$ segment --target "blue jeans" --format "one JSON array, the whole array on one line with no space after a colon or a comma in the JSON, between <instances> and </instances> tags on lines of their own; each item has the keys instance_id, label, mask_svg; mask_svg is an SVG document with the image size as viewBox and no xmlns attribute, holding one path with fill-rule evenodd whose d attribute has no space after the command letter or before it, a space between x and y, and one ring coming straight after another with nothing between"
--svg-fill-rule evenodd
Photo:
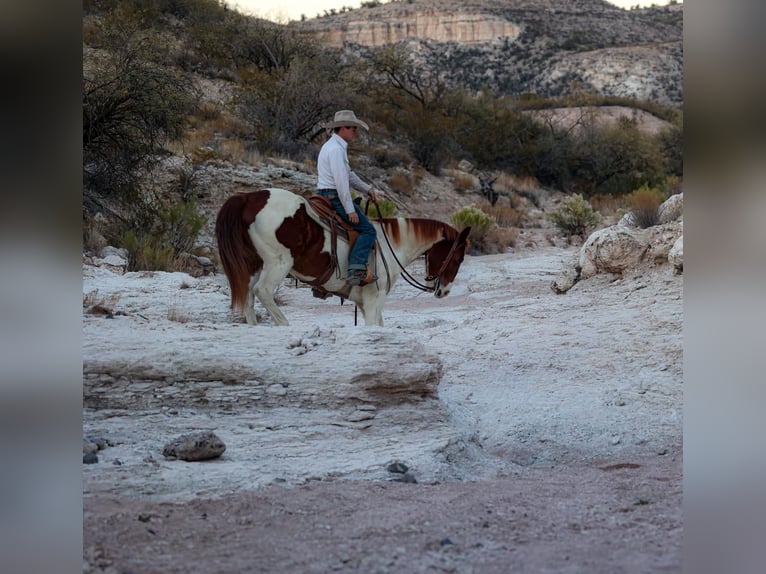
<instances>
[{"instance_id":1,"label":"blue jeans","mask_svg":"<svg viewBox=\"0 0 766 574\"><path fill-rule=\"evenodd\" d=\"M336 212L340 214L344 221L348 223L360 234L354 244L348 258L348 265L349 273L354 270L364 270L371 251L376 239L376 230L359 206L355 203L355 210L359 218L359 223L355 225L351 224L343 206L338 196L337 192L329 192L322 191L317 192L330 200L332 206Z\"/></svg>"}]
</instances>

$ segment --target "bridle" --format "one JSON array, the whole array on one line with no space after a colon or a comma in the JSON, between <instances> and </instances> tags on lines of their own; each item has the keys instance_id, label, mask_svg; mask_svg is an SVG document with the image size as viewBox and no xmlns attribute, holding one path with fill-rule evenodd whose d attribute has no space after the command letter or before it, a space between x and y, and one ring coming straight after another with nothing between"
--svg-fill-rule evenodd
<instances>
[{"instance_id":1,"label":"bridle","mask_svg":"<svg viewBox=\"0 0 766 574\"><path fill-rule=\"evenodd\" d=\"M399 266L401 271L401 275L407 283L420 290L427 292L434 292L439 288L440 282L440 278L455 255L458 245L459 237L456 237L447 256L438 272L434 275L430 275L425 278L426 282L434 282L434 286L429 286L420 282L410 274L405 267L399 260L386 232L380 208L378 208L377 201L372 201L377 209L380 226L383 236L394 259ZM426 261L426 270L428 267L428 250L425 255ZM370 202L369 198L365 207L365 214Z\"/></svg>"},{"instance_id":2,"label":"bridle","mask_svg":"<svg viewBox=\"0 0 766 574\"><path fill-rule=\"evenodd\" d=\"M445 258L443 263L441 267L438 272L434 275L428 276L424 279L427 281L436 281L437 289L440 278L442 274L443 274L447 267L454 257L458 246L459 237L456 237L452 244L450 250ZM427 267L428 253L426 253L426 269Z\"/></svg>"}]
</instances>

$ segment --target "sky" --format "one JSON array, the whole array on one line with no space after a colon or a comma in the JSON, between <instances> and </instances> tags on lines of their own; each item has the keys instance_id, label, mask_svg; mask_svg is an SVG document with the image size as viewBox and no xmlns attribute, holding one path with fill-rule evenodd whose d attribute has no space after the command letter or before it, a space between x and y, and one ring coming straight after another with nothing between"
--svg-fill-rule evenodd
<instances>
[{"instance_id":1,"label":"sky","mask_svg":"<svg viewBox=\"0 0 766 574\"><path fill-rule=\"evenodd\" d=\"M300 20L302 15L312 18L332 9L339 10L344 7L357 8L361 5L363 0L292 0L288 2L281 0L226 0L228 4L242 12L266 18L280 22L285 22L291 20ZM637 5L644 6L649 6L653 4L662 5L668 4L668 0L607 0L613 4L625 8Z\"/></svg>"}]
</instances>

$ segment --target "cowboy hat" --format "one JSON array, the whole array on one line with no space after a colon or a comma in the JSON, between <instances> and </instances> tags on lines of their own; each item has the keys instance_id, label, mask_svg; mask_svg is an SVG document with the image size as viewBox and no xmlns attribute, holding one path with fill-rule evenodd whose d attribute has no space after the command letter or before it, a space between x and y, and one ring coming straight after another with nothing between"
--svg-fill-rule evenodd
<instances>
[{"instance_id":1,"label":"cowboy hat","mask_svg":"<svg viewBox=\"0 0 766 574\"><path fill-rule=\"evenodd\" d=\"M357 118L354 112L350 110L342 110L335 113L334 120L328 123L325 127L331 129L338 127L349 126L355 126L360 127L369 132L369 126L365 123Z\"/></svg>"}]
</instances>

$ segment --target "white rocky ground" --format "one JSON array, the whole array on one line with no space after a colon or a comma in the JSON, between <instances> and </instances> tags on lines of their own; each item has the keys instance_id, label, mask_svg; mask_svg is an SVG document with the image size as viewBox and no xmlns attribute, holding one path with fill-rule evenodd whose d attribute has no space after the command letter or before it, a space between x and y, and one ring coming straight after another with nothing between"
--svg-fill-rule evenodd
<instances>
[{"instance_id":1,"label":"white rocky ground","mask_svg":"<svg viewBox=\"0 0 766 574\"><path fill-rule=\"evenodd\" d=\"M451 295L441 301L398 283L384 308L385 328L355 327L353 305L313 298L308 288L283 284L278 293L291 327L247 326L230 315L224 275L195 278L179 273L130 273L123 276L85 265L83 295L113 311L113 316L84 315L84 434L109 440L97 464L84 465L85 570L102 571L117 568L187 572L220 566L218 571L428 571L437 567L456 572L503 572L509 563L531 573L570 557L550 571L628 572L680 571L682 419L682 278L668 264L619 278L604 273L577 283L565 294L555 294L550 285L578 257L575 247L521 248L503 255L467 256ZM492 532L470 529L478 547L439 542L440 528L486 506L509 513L530 504L537 508L536 519ZM200 430L213 430L228 447L220 459L194 463L163 459L162 446L181 434ZM254 552L220 536L196 535L197 528L162 508L203 510L217 531L231 520L254 520L235 532L277 544ZM307 509L332 498L337 503L319 514L337 529L320 536L322 526L314 521L262 522L264 509L251 507L252 499ZM392 513L412 512L417 532L398 532ZM195 559L166 545L185 538L200 551ZM368 504L387 517L377 523L352 511ZM146 526L136 515L155 516L153 530L165 535L146 539ZM411 481L406 491L389 490L394 479ZM387 470L394 461L409 467L406 476Z\"/></svg>"}]
</instances>

